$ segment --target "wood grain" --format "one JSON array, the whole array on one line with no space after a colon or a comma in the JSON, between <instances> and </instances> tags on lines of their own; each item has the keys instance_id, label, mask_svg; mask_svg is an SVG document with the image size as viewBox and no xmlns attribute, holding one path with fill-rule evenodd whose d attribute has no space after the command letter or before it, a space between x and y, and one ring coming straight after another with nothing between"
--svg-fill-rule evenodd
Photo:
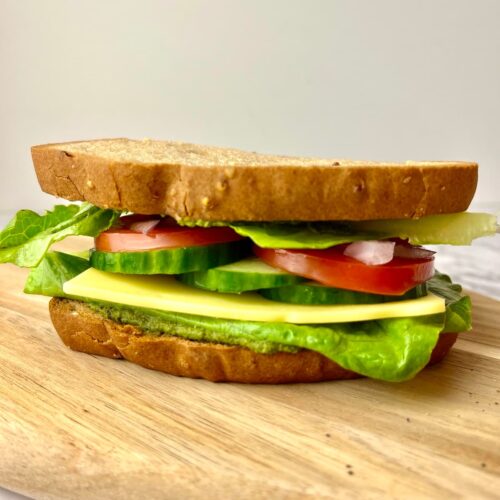
<instances>
[{"instance_id":1,"label":"wood grain","mask_svg":"<svg viewBox=\"0 0 500 500\"><path fill-rule=\"evenodd\" d=\"M143 369L133 364L72 352L62 345L50 325L45 298L21 294L26 271L3 265L0 269L0 395L0 485L36 498L362 498L370 497L427 498L458 497L497 498L500 487L500 302L474 295L474 331L463 335L444 363L428 369L408 383L392 384L365 379L306 385L272 386L251 386L182 379Z\"/></svg>"}]
</instances>

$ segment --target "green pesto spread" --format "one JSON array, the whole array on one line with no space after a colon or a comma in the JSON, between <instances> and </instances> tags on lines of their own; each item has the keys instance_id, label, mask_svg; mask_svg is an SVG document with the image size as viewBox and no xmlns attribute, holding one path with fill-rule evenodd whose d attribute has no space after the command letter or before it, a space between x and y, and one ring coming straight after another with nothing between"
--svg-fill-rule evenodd
<instances>
[{"instance_id":1,"label":"green pesto spread","mask_svg":"<svg viewBox=\"0 0 500 500\"><path fill-rule=\"evenodd\" d=\"M245 323L227 320L148 309L139 308L101 302L86 302L89 307L108 319L124 324L130 324L143 330L147 335L158 336L170 335L201 342L235 345L248 348L258 353L269 354L277 352L299 352L299 348L265 340L252 338L251 332L244 328L234 328L239 323ZM265 324L261 327L265 330Z\"/></svg>"}]
</instances>

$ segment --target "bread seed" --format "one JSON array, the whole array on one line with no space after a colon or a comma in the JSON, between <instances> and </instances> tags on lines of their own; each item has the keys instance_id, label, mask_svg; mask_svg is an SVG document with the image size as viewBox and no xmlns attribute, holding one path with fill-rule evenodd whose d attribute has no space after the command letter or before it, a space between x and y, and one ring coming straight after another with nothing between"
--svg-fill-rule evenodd
<instances>
[{"instance_id":1,"label":"bread seed","mask_svg":"<svg viewBox=\"0 0 500 500\"><path fill-rule=\"evenodd\" d=\"M90 188L93 188L94 186L93 182L89 179L86 181L86 185Z\"/></svg>"},{"instance_id":2,"label":"bread seed","mask_svg":"<svg viewBox=\"0 0 500 500\"><path fill-rule=\"evenodd\" d=\"M227 182L223 181L218 181L216 185L216 189L219 191L224 191L227 187Z\"/></svg>"},{"instance_id":3,"label":"bread seed","mask_svg":"<svg viewBox=\"0 0 500 500\"><path fill-rule=\"evenodd\" d=\"M201 200L202 205L206 207L207 205L208 207L209 202L209 198L207 197L203 197Z\"/></svg>"},{"instance_id":4,"label":"bread seed","mask_svg":"<svg viewBox=\"0 0 500 500\"><path fill-rule=\"evenodd\" d=\"M225 168L224 171L225 174L228 179L230 179L234 177L235 170L234 167L232 168Z\"/></svg>"},{"instance_id":5,"label":"bread seed","mask_svg":"<svg viewBox=\"0 0 500 500\"><path fill-rule=\"evenodd\" d=\"M407 184L411 181L411 177L409 175L407 178L406 176L403 180L403 183L406 184Z\"/></svg>"},{"instance_id":6,"label":"bread seed","mask_svg":"<svg viewBox=\"0 0 500 500\"><path fill-rule=\"evenodd\" d=\"M364 190L365 186L364 182L362 180L361 182L355 185L354 184L353 191L355 193L360 192Z\"/></svg>"}]
</instances>

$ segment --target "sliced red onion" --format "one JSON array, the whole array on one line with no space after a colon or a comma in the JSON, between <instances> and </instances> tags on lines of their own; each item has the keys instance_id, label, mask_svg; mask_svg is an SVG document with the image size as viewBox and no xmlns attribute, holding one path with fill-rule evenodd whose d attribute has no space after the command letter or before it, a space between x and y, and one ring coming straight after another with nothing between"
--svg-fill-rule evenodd
<instances>
[{"instance_id":1,"label":"sliced red onion","mask_svg":"<svg viewBox=\"0 0 500 500\"><path fill-rule=\"evenodd\" d=\"M405 245L396 245L394 252L394 256L402 258L423 259L429 258L433 256L436 252L420 247L411 246Z\"/></svg>"},{"instance_id":2,"label":"sliced red onion","mask_svg":"<svg viewBox=\"0 0 500 500\"><path fill-rule=\"evenodd\" d=\"M390 262L393 258L394 254L395 242L391 241L360 241L354 242L347 246L344 251L344 255L348 256L362 262L367 265L381 265Z\"/></svg>"},{"instance_id":3,"label":"sliced red onion","mask_svg":"<svg viewBox=\"0 0 500 500\"><path fill-rule=\"evenodd\" d=\"M148 233L158 225L160 221L159 219L154 219L156 220L149 220L131 223L129 227L132 231L140 232L147 235Z\"/></svg>"}]
</instances>

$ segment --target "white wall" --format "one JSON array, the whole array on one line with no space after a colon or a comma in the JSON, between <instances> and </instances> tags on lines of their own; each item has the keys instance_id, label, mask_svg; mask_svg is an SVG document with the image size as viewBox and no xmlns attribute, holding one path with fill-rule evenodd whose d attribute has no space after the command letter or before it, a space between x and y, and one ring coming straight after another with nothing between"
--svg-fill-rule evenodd
<instances>
[{"instance_id":1,"label":"white wall","mask_svg":"<svg viewBox=\"0 0 500 500\"><path fill-rule=\"evenodd\" d=\"M287 154L320 155L375 159L467 159L481 162L477 201L490 204L500 200L500 28L500 0L246 0L115 0L0 0L0 212L25 207L50 207L53 201L40 193L31 167L30 144L109 136L172 138Z\"/></svg>"}]
</instances>

